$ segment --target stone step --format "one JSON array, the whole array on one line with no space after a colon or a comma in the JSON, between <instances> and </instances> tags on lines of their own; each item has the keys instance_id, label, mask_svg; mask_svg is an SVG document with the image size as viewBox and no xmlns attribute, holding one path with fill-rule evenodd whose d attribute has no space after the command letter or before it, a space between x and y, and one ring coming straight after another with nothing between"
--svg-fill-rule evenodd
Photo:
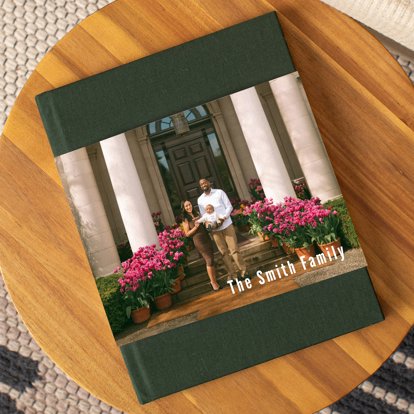
<instances>
[{"instance_id":1,"label":"stone step","mask_svg":"<svg viewBox=\"0 0 414 414\"><path fill-rule=\"evenodd\" d=\"M176 301L182 302L183 301L192 300L199 296L212 291L212 289L206 272L199 275L200 277L199 282L195 284L188 284L187 278L182 282L183 286L183 290L176 295ZM259 270L266 271L274 268L277 263L285 262L290 259L292 260L292 256L284 254L278 257L274 256L266 260L259 263L255 263L248 266L248 270L252 278L255 277L256 271ZM218 275L217 280L222 288L227 288L227 273L225 272Z\"/></svg>"},{"instance_id":2,"label":"stone step","mask_svg":"<svg viewBox=\"0 0 414 414\"><path fill-rule=\"evenodd\" d=\"M203 270L196 274L188 276L187 275L182 283L183 288L187 288L195 285L201 283L205 283L203 282L209 281L208 275L204 266ZM218 276L219 277L227 273L225 269L224 266L216 266L216 272Z\"/></svg>"},{"instance_id":3,"label":"stone step","mask_svg":"<svg viewBox=\"0 0 414 414\"><path fill-rule=\"evenodd\" d=\"M259 263L269 260L279 257L284 256L283 252L277 249L270 249L261 252L257 252L251 255L245 256L244 257L246 263L249 268ZM197 267L198 272L195 272L193 268L191 272L186 269L186 282L187 286L191 286L198 283L208 280L204 262L198 269ZM216 260L216 270L220 276L220 274L225 274L226 270L222 259L221 257Z\"/></svg>"},{"instance_id":4,"label":"stone step","mask_svg":"<svg viewBox=\"0 0 414 414\"><path fill-rule=\"evenodd\" d=\"M180 302L195 298L203 294L213 291L208 278L207 273L205 273L204 276L205 279L201 282L196 284L189 287L183 287L182 291L175 295L177 300ZM222 274L217 277L217 281L219 282L220 286L224 287L226 286L227 274ZM186 279L182 282L185 286Z\"/></svg>"},{"instance_id":5,"label":"stone step","mask_svg":"<svg viewBox=\"0 0 414 414\"><path fill-rule=\"evenodd\" d=\"M276 262L289 259L282 249L272 247L269 241L264 242L252 237L239 245L241 253L245 260L250 274L255 275L256 271L271 267L272 269ZM193 258L185 268L186 277L182 282L182 291L175 296L175 302L179 302L191 299L201 295L212 291L208 276L206 270L204 261L201 257L197 258L197 252L192 252L190 257ZM216 251L215 256L217 279L223 288L227 286L227 273L220 253Z\"/></svg>"},{"instance_id":6,"label":"stone step","mask_svg":"<svg viewBox=\"0 0 414 414\"><path fill-rule=\"evenodd\" d=\"M251 260L257 260L253 258L262 252L272 251L276 250L272 248L270 242L253 242L247 245L241 246L240 251L243 256L247 262ZM190 262L186 267L186 275L190 276L198 274L205 269L205 262L201 257L197 259ZM222 262L221 255L219 252L216 252L214 256L218 266Z\"/></svg>"}]
</instances>

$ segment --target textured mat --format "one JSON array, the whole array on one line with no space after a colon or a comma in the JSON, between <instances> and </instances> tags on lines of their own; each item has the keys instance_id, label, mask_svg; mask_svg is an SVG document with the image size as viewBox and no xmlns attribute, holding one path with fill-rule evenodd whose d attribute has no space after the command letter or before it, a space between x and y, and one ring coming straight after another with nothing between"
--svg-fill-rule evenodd
<instances>
[{"instance_id":1,"label":"textured mat","mask_svg":"<svg viewBox=\"0 0 414 414\"><path fill-rule=\"evenodd\" d=\"M98 400L69 379L39 348L26 329L17 314L0 276L0 413L48 414L63 413L73 414L80 413L119 413L119 411ZM31 73L46 52L77 23L88 15L111 2L106 0L0 0L0 130L4 124L17 95ZM332 406L320 412L324 414L347 413L404 413L414 414L414 330L405 339L397 351L376 373L347 396ZM379 38L395 57L414 82L414 53L379 35ZM393 2L389 0L383 0L388 4ZM403 3L397 0L393 3Z\"/></svg>"},{"instance_id":2,"label":"textured mat","mask_svg":"<svg viewBox=\"0 0 414 414\"><path fill-rule=\"evenodd\" d=\"M375 30L396 41L414 51L414 2L410 0L321 0L326 3L345 13Z\"/></svg>"}]
</instances>

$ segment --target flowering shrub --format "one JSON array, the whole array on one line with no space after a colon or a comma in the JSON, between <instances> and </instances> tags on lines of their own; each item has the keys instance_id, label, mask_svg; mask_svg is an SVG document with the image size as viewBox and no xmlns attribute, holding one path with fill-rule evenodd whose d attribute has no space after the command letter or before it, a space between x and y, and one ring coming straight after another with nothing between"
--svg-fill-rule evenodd
<instances>
[{"instance_id":1,"label":"flowering shrub","mask_svg":"<svg viewBox=\"0 0 414 414\"><path fill-rule=\"evenodd\" d=\"M292 247L307 247L315 241L319 243L324 243L335 240L337 237L338 219L334 210L327 209L321 204L319 198L312 198L308 201L286 196L283 203L273 204L272 200L266 199L256 202L249 206L244 210L244 214L248 215L252 233L262 232Z\"/></svg>"},{"instance_id":2,"label":"flowering shrub","mask_svg":"<svg viewBox=\"0 0 414 414\"><path fill-rule=\"evenodd\" d=\"M155 245L140 247L129 260L122 262L121 267L115 270L120 274L118 281L120 286L120 290L128 304L130 309L133 309L150 305L148 301L155 297L171 291L172 284L174 283L172 276L172 269L177 265L167 257L166 251L161 249L157 249Z\"/></svg>"},{"instance_id":3,"label":"flowering shrub","mask_svg":"<svg viewBox=\"0 0 414 414\"><path fill-rule=\"evenodd\" d=\"M311 195L304 178L300 178L292 181L293 186L295 193L297 197L298 198L303 200L312 198L311 197Z\"/></svg>"},{"instance_id":4,"label":"flowering shrub","mask_svg":"<svg viewBox=\"0 0 414 414\"><path fill-rule=\"evenodd\" d=\"M184 263L187 252L185 245L185 237L184 233L180 227L175 228L168 228L157 235L161 249L165 252L166 257L176 266Z\"/></svg>"},{"instance_id":5,"label":"flowering shrub","mask_svg":"<svg viewBox=\"0 0 414 414\"><path fill-rule=\"evenodd\" d=\"M243 214L243 209L239 209L237 210L233 210L231 214L231 216L233 224L237 226L238 227L240 227L248 225L249 223L248 217Z\"/></svg>"},{"instance_id":6,"label":"flowering shrub","mask_svg":"<svg viewBox=\"0 0 414 414\"><path fill-rule=\"evenodd\" d=\"M273 200L264 198L266 199L257 201L244 209L243 214L248 217L248 221L250 225L250 234L256 234L260 232L266 233L267 226L274 222L274 209Z\"/></svg>"},{"instance_id":7,"label":"flowering shrub","mask_svg":"<svg viewBox=\"0 0 414 414\"><path fill-rule=\"evenodd\" d=\"M267 231L271 231L280 236L282 241L295 248L303 247L307 247L315 241L321 240L324 236L327 229L328 217L336 214L322 205L321 206L319 198L312 198L308 200L303 200L291 197L285 197L284 202L275 206L274 211L275 221L267 227Z\"/></svg>"},{"instance_id":8,"label":"flowering shrub","mask_svg":"<svg viewBox=\"0 0 414 414\"><path fill-rule=\"evenodd\" d=\"M244 214L244 210L251 204L248 200L241 200L237 198L238 199L232 199L231 202L233 209L231 216L233 224L239 227L244 226L249 224L248 217L248 216Z\"/></svg>"},{"instance_id":9,"label":"flowering shrub","mask_svg":"<svg viewBox=\"0 0 414 414\"><path fill-rule=\"evenodd\" d=\"M284 219L283 220L277 230L291 247L299 248L302 247L307 247L312 244L312 229L316 227L317 223L316 220L320 211L320 200L316 198L309 200L302 200L291 197L285 197L280 216Z\"/></svg>"},{"instance_id":10,"label":"flowering shrub","mask_svg":"<svg viewBox=\"0 0 414 414\"><path fill-rule=\"evenodd\" d=\"M127 313L134 309L141 307L149 306L149 301L156 297L166 293L171 292L173 283L176 276L176 269L178 265L183 263L185 256L185 237L183 231L178 227L169 227L159 233L158 236L160 247L159 249L154 245L139 248L130 258L121 263L121 267L115 270L120 276L118 280L120 291L128 305L127 309Z\"/></svg>"},{"instance_id":11,"label":"flowering shrub","mask_svg":"<svg viewBox=\"0 0 414 414\"><path fill-rule=\"evenodd\" d=\"M265 199L265 195L260 179L251 178L249 184L249 190L252 197L252 202L263 200Z\"/></svg>"},{"instance_id":12,"label":"flowering shrub","mask_svg":"<svg viewBox=\"0 0 414 414\"><path fill-rule=\"evenodd\" d=\"M312 240L319 244L324 244L333 242L337 240L339 236L339 228L340 220L338 215L336 211L328 209L329 213L324 217L319 219L317 226L313 229L312 236Z\"/></svg>"},{"instance_id":13,"label":"flowering shrub","mask_svg":"<svg viewBox=\"0 0 414 414\"><path fill-rule=\"evenodd\" d=\"M120 275L118 282L120 286L120 291L128 305L129 311L137 308L149 306L149 300L152 299L149 290L149 286L152 273L146 273L146 270L151 267L150 262L151 258L156 254L155 245L152 246L144 247L135 252L132 257L121 263L121 266L114 271Z\"/></svg>"}]
</instances>

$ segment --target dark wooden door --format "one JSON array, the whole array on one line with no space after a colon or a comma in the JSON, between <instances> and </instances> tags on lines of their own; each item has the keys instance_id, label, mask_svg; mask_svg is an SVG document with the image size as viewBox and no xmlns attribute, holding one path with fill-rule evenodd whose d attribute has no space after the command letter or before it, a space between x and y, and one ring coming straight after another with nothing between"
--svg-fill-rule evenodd
<instances>
[{"instance_id":1,"label":"dark wooden door","mask_svg":"<svg viewBox=\"0 0 414 414\"><path fill-rule=\"evenodd\" d=\"M181 200L190 200L195 206L197 203L197 199L201 193L199 186L199 180L206 177L212 184L213 188L220 188L227 192L228 196L231 198L236 196L230 175L227 165L223 168L224 157L220 154L220 160L218 160L217 151L221 151L216 146L214 152L210 144L211 134L215 135L213 127L204 127L181 136L171 136L166 138L154 145L154 149L156 153L162 150L168 163L169 168L169 173L174 184L174 190ZM177 209L177 202L172 202L173 211Z\"/></svg>"},{"instance_id":2,"label":"dark wooden door","mask_svg":"<svg viewBox=\"0 0 414 414\"><path fill-rule=\"evenodd\" d=\"M218 175L215 166L215 162L213 157L202 134L192 134L180 140L176 143L172 142L168 142L166 146L168 157L176 182L177 188L182 200L189 200L195 205L200 194L199 182L200 178L206 178L215 184L220 183L217 179Z\"/></svg>"}]
</instances>

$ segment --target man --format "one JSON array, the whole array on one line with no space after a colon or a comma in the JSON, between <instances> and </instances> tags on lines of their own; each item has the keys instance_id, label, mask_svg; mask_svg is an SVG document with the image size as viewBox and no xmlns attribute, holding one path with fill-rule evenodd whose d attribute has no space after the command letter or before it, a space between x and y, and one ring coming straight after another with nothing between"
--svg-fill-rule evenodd
<instances>
[{"instance_id":1,"label":"man","mask_svg":"<svg viewBox=\"0 0 414 414\"><path fill-rule=\"evenodd\" d=\"M237 236L230 216L233 208L227 195L223 190L211 188L211 183L205 177L198 181L203 194L198 199L198 204L201 215L205 214L205 206L211 204L219 217L217 228L213 229L211 233L214 240L222 256L228 275L227 280L229 281L236 278L236 274L232 260L232 258L242 278L247 277L247 267L243 258L238 249Z\"/></svg>"}]
</instances>

